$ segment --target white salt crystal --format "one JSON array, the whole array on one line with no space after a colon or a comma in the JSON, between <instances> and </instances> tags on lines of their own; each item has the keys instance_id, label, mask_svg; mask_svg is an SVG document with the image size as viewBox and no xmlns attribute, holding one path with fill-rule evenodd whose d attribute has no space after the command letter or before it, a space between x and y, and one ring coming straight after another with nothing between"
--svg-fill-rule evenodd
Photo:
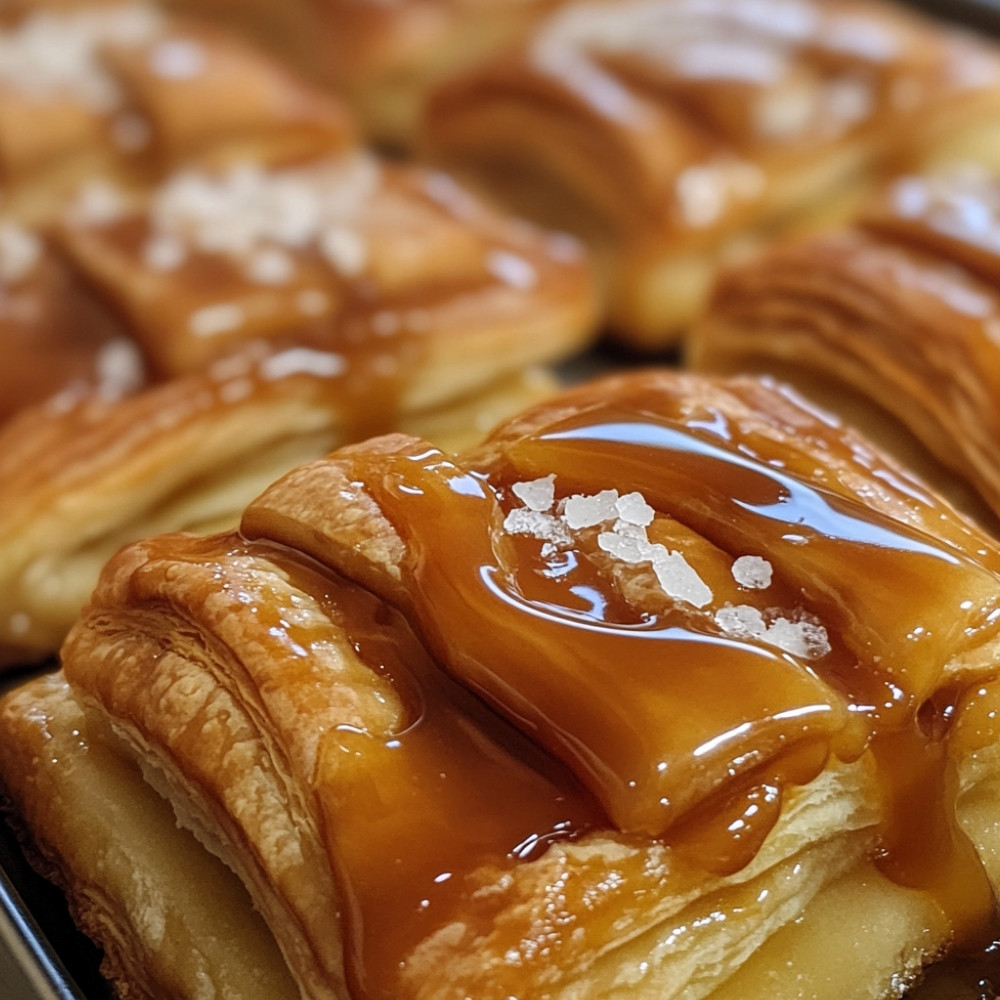
<instances>
[{"instance_id":1,"label":"white salt crystal","mask_svg":"<svg viewBox=\"0 0 1000 1000\"><path fill-rule=\"evenodd\" d=\"M651 561L654 553L654 547L646 538L644 533L640 535L624 534L618 531L601 532L598 537L598 547L620 561L632 564Z\"/></svg>"},{"instance_id":2,"label":"white salt crystal","mask_svg":"<svg viewBox=\"0 0 1000 1000\"><path fill-rule=\"evenodd\" d=\"M205 307L192 314L189 321L189 327L192 333L200 337L210 337L229 332L239 328L243 324L245 317L243 309L235 303L224 303L216 305Z\"/></svg>"},{"instance_id":3,"label":"white salt crystal","mask_svg":"<svg viewBox=\"0 0 1000 1000\"><path fill-rule=\"evenodd\" d=\"M0 223L0 280L14 285L26 278L37 265L42 256L42 243L36 235L14 223L7 221Z\"/></svg>"},{"instance_id":4,"label":"white salt crystal","mask_svg":"<svg viewBox=\"0 0 1000 1000\"><path fill-rule=\"evenodd\" d=\"M275 285L285 284L291 280L295 270L295 264L293 258L286 252L273 247L265 247L254 252L246 264L246 276L258 284Z\"/></svg>"},{"instance_id":5,"label":"white salt crystal","mask_svg":"<svg viewBox=\"0 0 1000 1000\"><path fill-rule=\"evenodd\" d=\"M653 570L661 587L669 597L689 603L699 609L710 603L713 597L713 592L681 553L669 551L661 545L656 545L652 561Z\"/></svg>"},{"instance_id":6,"label":"white salt crystal","mask_svg":"<svg viewBox=\"0 0 1000 1000\"><path fill-rule=\"evenodd\" d=\"M616 505L617 512L622 521L633 525L648 526L654 519L655 511L646 501L640 492L633 492L617 498Z\"/></svg>"},{"instance_id":7,"label":"white salt crystal","mask_svg":"<svg viewBox=\"0 0 1000 1000\"><path fill-rule=\"evenodd\" d=\"M535 287L539 281L537 272L531 263L519 255L503 250L496 250L487 255L486 262L487 269L492 275L508 285L517 289L528 291Z\"/></svg>"},{"instance_id":8,"label":"white salt crystal","mask_svg":"<svg viewBox=\"0 0 1000 1000\"><path fill-rule=\"evenodd\" d=\"M548 511L553 507L555 490L554 491L555 475L551 474L534 480L513 484L512 491L525 506L534 511Z\"/></svg>"},{"instance_id":9,"label":"white salt crystal","mask_svg":"<svg viewBox=\"0 0 1000 1000\"><path fill-rule=\"evenodd\" d=\"M320 234L319 241L320 251L329 264L338 272L346 277L356 277L361 274L367 264L368 254L367 244L358 232L343 225L335 225L326 229Z\"/></svg>"},{"instance_id":10,"label":"white salt crystal","mask_svg":"<svg viewBox=\"0 0 1000 1000\"><path fill-rule=\"evenodd\" d=\"M831 649L825 627L815 622L804 619L794 621L786 617L777 617L769 625L759 610L747 605L728 605L716 612L715 619L720 628L729 635L739 638L756 638L803 659L817 659L829 653Z\"/></svg>"},{"instance_id":11,"label":"white salt crystal","mask_svg":"<svg viewBox=\"0 0 1000 1000\"><path fill-rule=\"evenodd\" d=\"M556 516L539 511L520 508L510 511L504 520L504 529L511 534L525 535L558 545L569 545L572 540L564 524Z\"/></svg>"},{"instance_id":12,"label":"white salt crystal","mask_svg":"<svg viewBox=\"0 0 1000 1000\"><path fill-rule=\"evenodd\" d=\"M732 574L734 579L740 586L750 589L765 589L771 585L773 570L771 564L766 560L758 556L746 555L736 559L732 566Z\"/></svg>"},{"instance_id":13,"label":"white salt crystal","mask_svg":"<svg viewBox=\"0 0 1000 1000\"><path fill-rule=\"evenodd\" d=\"M184 242L173 236L165 234L157 234L147 241L143 251L144 260L148 268L155 271L169 271L177 268L186 260L187 252Z\"/></svg>"},{"instance_id":14,"label":"white salt crystal","mask_svg":"<svg viewBox=\"0 0 1000 1000\"><path fill-rule=\"evenodd\" d=\"M793 622L785 618L779 618L769 627L767 639L773 644L803 659L817 659L829 653L831 649L825 628L817 623L806 621Z\"/></svg>"},{"instance_id":15,"label":"white salt crystal","mask_svg":"<svg viewBox=\"0 0 1000 1000\"><path fill-rule=\"evenodd\" d=\"M754 637L761 638L767 633L767 627L762 614L758 609L748 605L727 605L716 612L715 619L720 628L726 633L735 637Z\"/></svg>"},{"instance_id":16,"label":"white salt crystal","mask_svg":"<svg viewBox=\"0 0 1000 1000\"><path fill-rule=\"evenodd\" d=\"M619 498L618 490L605 490L593 496L575 495L566 500L563 515L567 525L573 530L597 525L616 518L618 514L616 503Z\"/></svg>"}]
</instances>

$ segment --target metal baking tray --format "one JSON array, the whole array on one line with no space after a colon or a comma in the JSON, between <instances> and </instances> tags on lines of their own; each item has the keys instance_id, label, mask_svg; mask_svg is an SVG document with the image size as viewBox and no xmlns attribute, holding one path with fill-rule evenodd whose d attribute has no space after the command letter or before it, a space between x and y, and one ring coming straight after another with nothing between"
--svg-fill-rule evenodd
<instances>
[{"instance_id":1,"label":"metal baking tray","mask_svg":"<svg viewBox=\"0 0 1000 1000\"><path fill-rule=\"evenodd\" d=\"M10 828L0 819L0 1000L115 1000L112 991L99 972L100 952L75 928L61 893L29 867ZM935 973L939 985L931 991L935 1000L992 1000L1000 996L1000 955L987 955L963 968L947 968ZM909 0L911 5L939 17L1000 37L1000 0ZM598 353L574 364L573 381L585 375L596 373L623 361ZM5 677L5 685L17 679Z\"/></svg>"}]
</instances>

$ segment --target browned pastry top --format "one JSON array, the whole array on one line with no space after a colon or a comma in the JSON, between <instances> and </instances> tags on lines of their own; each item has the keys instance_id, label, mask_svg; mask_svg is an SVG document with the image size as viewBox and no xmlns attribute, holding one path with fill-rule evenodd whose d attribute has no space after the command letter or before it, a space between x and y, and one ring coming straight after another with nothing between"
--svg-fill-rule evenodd
<instances>
[{"instance_id":1,"label":"browned pastry top","mask_svg":"<svg viewBox=\"0 0 1000 1000\"><path fill-rule=\"evenodd\" d=\"M313 349L317 375L345 375L337 382L358 405L367 397L367 412L390 416L403 392L407 399L439 393L463 364L480 369L505 350L510 353L497 367L507 372L527 358L556 357L588 336L595 304L583 249L570 238L542 232L493 211L442 173L383 163L361 152L281 171L245 164L218 171L188 170L175 174L139 203L104 185L87 186L47 241L14 223L0 229L0 340L10 363L1 374L3 416L60 392L97 391L102 398L116 398L144 384L198 371L225 355L266 344L279 351L290 346ZM431 352L435 369L427 386L418 383ZM78 322L84 314L94 318L81 337ZM531 336L534 326L548 338L546 343ZM554 310L566 317L557 327Z\"/></svg>"},{"instance_id":2,"label":"browned pastry top","mask_svg":"<svg viewBox=\"0 0 1000 1000\"><path fill-rule=\"evenodd\" d=\"M795 200L795 172L823 157L855 156L860 141L866 158L876 146L880 157L902 154L916 117L964 94L995 92L1000 81L1000 62L986 44L925 21L896 6L850 0L756 0L737 4L712 0L593 0L567 5L551 16L518 53L474 70L436 94L429 115L431 145L446 152L463 150L462 130L471 126L463 111L501 129L510 108L519 107L521 129L547 120L566 143L584 142L583 131L557 125L556 118L585 122L590 141L569 155L590 157L598 166L561 166L623 229L666 224L691 236L734 225L764 202ZM595 180L599 169L614 177L614 183ZM603 164L612 154L620 163Z\"/></svg>"},{"instance_id":3,"label":"browned pastry top","mask_svg":"<svg viewBox=\"0 0 1000 1000\"><path fill-rule=\"evenodd\" d=\"M155 621L205 622L252 684L291 759L303 761L322 813L325 842L347 900L350 974L358 997L416 996L437 948L463 932L485 942L468 996L507 997L538 987L550 963L564 969L651 919L662 893L681 895L699 879L739 871L753 858L784 805L834 759L851 762L869 751L883 802L879 863L891 877L935 896L961 941L977 940L991 924L992 898L978 862L953 819L947 738L960 714L965 749L1000 736L984 682L993 677L1000 612L1000 554L993 543L840 426L766 383L651 374L616 377L575 391L503 426L482 448L457 460L414 438L391 437L348 448L287 475L248 508L240 535L198 540L172 536L131 546L112 562L63 654L70 679L143 728L150 703L165 712L166 676L149 688L156 663L131 650L127 622L142 615L156 650L185 642ZM346 717L342 681L323 677L327 621L335 622L370 669L393 682L389 701L354 680ZM617 844L613 876L590 882L584 857L595 831ZM281 598L255 569L264 559L305 598ZM608 840L594 866L606 875Z\"/></svg>"}]
</instances>

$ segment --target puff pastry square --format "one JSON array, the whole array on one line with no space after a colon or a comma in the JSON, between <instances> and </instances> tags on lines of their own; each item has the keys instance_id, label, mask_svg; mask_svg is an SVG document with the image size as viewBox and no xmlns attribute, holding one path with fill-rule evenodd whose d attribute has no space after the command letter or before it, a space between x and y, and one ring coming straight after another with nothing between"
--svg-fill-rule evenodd
<instances>
[{"instance_id":1,"label":"puff pastry square","mask_svg":"<svg viewBox=\"0 0 1000 1000\"><path fill-rule=\"evenodd\" d=\"M928 960L987 943L996 931L1000 553L995 542L863 439L774 382L650 371L594 382L528 410L458 457L408 435L380 436L289 472L248 505L239 532L203 537L173 533L127 546L112 559L62 651L63 672L7 699L0 714L0 770L10 800L83 914L90 861L57 809L27 804L25 787L74 788L73 770L90 768L90 751L33 755L40 735L81 709L113 752L137 762L148 784L125 795L164 794L182 824L241 877L304 997L349 1000L774 998L898 997ZM111 891L99 901L122 952L146 955L150 936Z\"/></svg>"},{"instance_id":2,"label":"puff pastry square","mask_svg":"<svg viewBox=\"0 0 1000 1000\"><path fill-rule=\"evenodd\" d=\"M261 50L197 20L166 14L158 5L140 0L13 6L0 14L0 185L5 213L24 221L45 221L54 218L82 181L101 176L122 185L145 187L183 163L219 164L245 158L278 164L342 150L354 142L355 126L342 101L312 86Z\"/></svg>"},{"instance_id":3,"label":"puff pastry square","mask_svg":"<svg viewBox=\"0 0 1000 1000\"><path fill-rule=\"evenodd\" d=\"M25 355L27 366L4 373L22 401L0 429L0 661L31 660L55 651L108 556L124 541L169 529L212 530L235 523L247 502L283 471L348 441L391 429L405 429L451 445L478 439L494 422L554 389L554 378L541 367L582 350L596 325L596 293L586 254L575 240L512 219L486 206L441 172L384 162L354 149L340 157L282 169L244 163L213 171L188 168L169 177L144 200L82 197L46 241L10 227L8 324L0 314L0 341L12 362ZM78 339L74 322L89 311L103 320Z\"/></svg>"},{"instance_id":4,"label":"puff pastry square","mask_svg":"<svg viewBox=\"0 0 1000 1000\"><path fill-rule=\"evenodd\" d=\"M721 3L714 0L581 1L563 6L537 28L521 47L445 82L430 98L423 131L426 151L528 211L578 227L607 258L611 322L619 338L636 349L659 350L674 344L687 323L698 313L719 263L741 256L776 232L813 227L844 216L885 172L970 157L997 164L1000 111L1000 65L994 45L919 16L904 6L854 0L766 0L758 3Z\"/></svg>"},{"instance_id":5,"label":"puff pastry square","mask_svg":"<svg viewBox=\"0 0 1000 1000\"><path fill-rule=\"evenodd\" d=\"M1000 506L998 384L1000 300L997 289L1000 270L995 234L1000 215L1000 185L992 173L969 167L944 172L900 177L867 205L852 225L821 235L780 244L721 275L704 317L693 327L688 347L689 364L700 369L769 371L795 383L805 393L864 428L995 532Z\"/></svg>"}]
</instances>

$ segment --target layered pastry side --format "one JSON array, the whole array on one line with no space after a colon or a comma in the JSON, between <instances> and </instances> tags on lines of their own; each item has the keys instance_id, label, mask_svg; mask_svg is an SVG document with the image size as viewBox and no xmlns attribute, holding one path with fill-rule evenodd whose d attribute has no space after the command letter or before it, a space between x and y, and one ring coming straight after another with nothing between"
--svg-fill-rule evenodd
<instances>
[{"instance_id":1,"label":"layered pastry side","mask_svg":"<svg viewBox=\"0 0 1000 1000\"><path fill-rule=\"evenodd\" d=\"M483 444L454 456L423 440L397 433L347 447L286 474L247 506L239 531L208 536L175 533L127 545L111 561L62 650L63 672L41 676L6 697L0 710L0 771L9 804L39 866L65 888L81 925L105 947L105 972L126 996L201 996L175 980L188 967L226 995L346 1000L625 1000L897 997L940 955L972 953L997 936L1000 548L935 494L836 420L772 381L652 371L611 377L567 392L502 424ZM206 848L238 875L254 904L175 876L179 857ZM244 927L229 953L230 923L260 912L295 987L282 982L271 950L234 972L259 927ZM183 940L192 962L163 961L171 927L188 909L219 931ZM127 847L159 792L193 838L161 819L139 854ZM160 860L160 836L177 852Z\"/></svg>"},{"instance_id":2,"label":"layered pastry side","mask_svg":"<svg viewBox=\"0 0 1000 1000\"><path fill-rule=\"evenodd\" d=\"M259 49L200 21L166 14L158 5L140 0L94 0L90 2L7 4L0 13L0 188L4 213L24 222L45 222L54 218L82 181L102 178L128 188L145 188L182 164L218 165L248 158L261 163L282 164L344 149L354 142L354 123L340 102L312 86Z\"/></svg>"},{"instance_id":3,"label":"layered pastry side","mask_svg":"<svg viewBox=\"0 0 1000 1000\"><path fill-rule=\"evenodd\" d=\"M423 125L425 152L535 216L577 228L605 258L612 325L618 338L634 348L655 352L672 345L701 307L719 264L737 259L777 233L809 229L843 218L885 173L963 159L998 164L1000 109L1000 65L994 45L929 20L902 5L852 0L760 0L752 3L723 3L713 0L580 0L560 7L517 49L448 80L432 93Z\"/></svg>"},{"instance_id":4,"label":"layered pastry side","mask_svg":"<svg viewBox=\"0 0 1000 1000\"><path fill-rule=\"evenodd\" d=\"M311 3L289 3L284 0L166 0L169 6L220 20L227 25L236 27L278 52L309 75L346 96L371 140L398 148L412 147L428 92L439 81L490 56L521 38L543 16L565 0L393 0L315 0Z\"/></svg>"},{"instance_id":5,"label":"layered pastry side","mask_svg":"<svg viewBox=\"0 0 1000 1000\"><path fill-rule=\"evenodd\" d=\"M860 426L996 533L1000 514L1000 380L1000 182L993 173L969 167L898 178L866 206L852 225L813 237L785 242L722 274L703 318L693 327L687 349L690 366L708 371L768 371L794 383L802 392Z\"/></svg>"},{"instance_id":6,"label":"layered pastry side","mask_svg":"<svg viewBox=\"0 0 1000 1000\"><path fill-rule=\"evenodd\" d=\"M248 501L283 471L349 441L391 429L408 430L449 446L477 439L498 420L553 390L555 378L542 366L584 349L596 324L596 297L586 256L577 241L518 222L487 207L441 172L383 162L354 149L338 157L278 170L244 163L217 171L186 169L175 173L144 200L118 199L109 187L89 188L45 240L15 225L0 226L0 342L5 362L0 387L0 662L26 662L55 652L108 556L124 541L168 530L213 530L234 526Z\"/></svg>"}]
</instances>

